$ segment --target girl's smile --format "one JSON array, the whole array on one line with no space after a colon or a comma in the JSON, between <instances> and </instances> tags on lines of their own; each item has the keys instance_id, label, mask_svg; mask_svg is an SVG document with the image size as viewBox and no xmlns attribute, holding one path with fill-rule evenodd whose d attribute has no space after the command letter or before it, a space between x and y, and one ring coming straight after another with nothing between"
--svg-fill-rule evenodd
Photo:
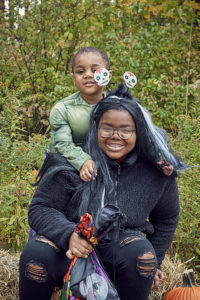
<instances>
[{"instance_id":1,"label":"girl's smile","mask_svg":"<svg viewBox=\"0 0 200 300\"><path fill-rule=\"evenodd\" d=\"M128 155L128 153L132 151L135 146L136 142L135 122L129 112L125 110L120 110L112 109L105 112L102 116L99 122L98 137L98 142L100 147L108 157L115 160L119 163ZM123 139L118 135L119 129L124 130L129 132L133 131L129 138ZM106 130L114 129L112 136L108 137L103 137L104 133L102 133L101 128L103 128L106 135Z\"/></svg>"}]
</instances>

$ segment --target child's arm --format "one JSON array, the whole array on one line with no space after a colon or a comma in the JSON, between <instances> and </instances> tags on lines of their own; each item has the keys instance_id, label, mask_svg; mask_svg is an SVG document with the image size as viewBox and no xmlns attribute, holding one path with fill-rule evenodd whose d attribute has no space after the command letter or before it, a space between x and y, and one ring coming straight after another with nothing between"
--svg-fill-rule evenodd
<instances>
[{"instance_id":1,"label":"child's arm","mask_svg":"<svg viewBox=\"0 0 200 300\"><path fill-rule=\"evenodd\" d=\"M58 152L67 158L70 163L73 167L79 171L80 169L86 161L91 160L91 157L85 152L83 150L80 146L76 146L73 141L72 136L72 132L68 122L67 111L63 103L59 101L52 109L50 113L50 117L49 119L51 127L51 138L50 151L54 152Z\"/></svg>"}]
</instances>

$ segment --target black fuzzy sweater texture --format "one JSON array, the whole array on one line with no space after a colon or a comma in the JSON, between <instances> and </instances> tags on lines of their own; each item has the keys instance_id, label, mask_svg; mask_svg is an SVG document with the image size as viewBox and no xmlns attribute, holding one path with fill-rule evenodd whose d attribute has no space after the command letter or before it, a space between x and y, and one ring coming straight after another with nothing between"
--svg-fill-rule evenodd
<instances>
[{"instance_id":1,"label":"black fuzzy sweater texture","mask_svg":"<svg viewBox=\"0 0 200 300\"><path fill-rule=\"evenodd\" d=\"M175 176L166 176L159 171L153 165L134 154L130 157L124 160L120 165L111 160L108 160L114 185L113 192L105 195L105 203L112 203L118 206L122 213L126 215L126 219L123 225L125 229L139 230L145 233L155 250L159 265L161 264L165 254L171 243L178 223L179 213L179 201L177 185ZM37 234L42 235L54 242L61 250L68 251L68 241L71 234L74 230L80 218L79 213L79 207L80 203L72 198L75 193L73 186L77 186L79 180L79 173L74 169L68 170L69 165L66 159L58 154L49 154L46 160L42 175L32 201L29 208L29 225L35 230ZM91 207L98 209L99 205L94 201L91 205Z\"/></svg>"}]
</instances>

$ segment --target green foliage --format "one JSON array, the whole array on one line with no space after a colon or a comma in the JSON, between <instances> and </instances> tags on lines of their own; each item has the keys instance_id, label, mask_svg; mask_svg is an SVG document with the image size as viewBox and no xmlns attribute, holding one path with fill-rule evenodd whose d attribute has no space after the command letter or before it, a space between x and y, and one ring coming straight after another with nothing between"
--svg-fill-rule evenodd
<instances>
[{"instance_id":1,"label":"green foliage","mask_svg":"<svg viewBox=\"0 0 200 300\"><path fill-rule=\"evenodd\" d=\"M200 118L196 119L192 119L187 116L180 116L177 122L179 135L174 140L174 145L177 151L191 167L188 171L182 172L179 174L178 183L180 196L181 210L180 220L179 223L174 240L174 247L180 258L185 261L194 258L190 264L192 268L194 264L197 271L197 274L199 274L200 245L200 224L199 220L200 204L199 198L200 180L199 172L200 168Z\"/></svg>"},{"instance_id":2,"label":"green foliage","mask_svg":"<svg viewBox=\"0 0 200 300\"><path fill-rule=\"evenodd\" d=\"M75 91L71 77L71 63L74 53L82 47L93 46L104 50L110 58L113 75L110 88L115 87L122 78L123 73L128 70L134 72L139 80L132 93L151 111L154 122L171 133L174 149L190 166L200 166L200 77L200 39L199 28L200 4L196 1L118 0L114 1L100 0L71 1L60 0L56 2L52 0L42 0L39 5L37 0L13 1L10 13L1 11L0 30L0 129L1 164L0 203L0 242L6 248L21 249L28 237L27 209L32 197L34 189L29 183L34 182L34 178L43 160L44 152L48 144L49 125L48 120L49 112L53 104ZM194 167L179 176L178 180L181 204L181 217L172 248L184 260L196 257L192 263L197 267L200 256L199 232L200 228L199 219L200 208L199 199L200 176L198 167ZM23 7L26 13L20 16L19 11Z\"/></svg>"},{"instance_id":3,"label":"green foliage","mask_svg":"<svg viewBox=\"0 0 200 300\"><path fill-rule=\"evenodd\" d=\"M12 249L16 251L22 248L27 240L28 234L27 208L32 198L34 189L31 185L35 180L38 173L38 169L41 167L44 157L44 153L48 144L48 140L43 136L39 135L35 135L27 141L17 139L13 142L9 142L11 140L3 135L1 137L1 165L0 178L1 176L0 191L1 196L0 205L1 208L0 213L0 225L1 229L0 234L0 243L3 247Z\"/></svg>"}]
</instances>

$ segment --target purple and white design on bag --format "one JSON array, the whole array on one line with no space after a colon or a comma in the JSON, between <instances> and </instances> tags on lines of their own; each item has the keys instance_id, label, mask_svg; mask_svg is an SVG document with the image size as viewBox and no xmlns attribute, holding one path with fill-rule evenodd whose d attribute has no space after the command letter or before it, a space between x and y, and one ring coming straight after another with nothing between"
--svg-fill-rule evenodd
<instances>
[{"instance_id":1,"label":"purple and white design on bag","mask_svg":"<svg viewBox=\"0 0 200 300\"><path fill-rule=\"evenodd\" d=\"M103 300L114 299L119 300L119 297L113 285L102 268L95 251L93 251L90 255L91 261L94 267L94 271L83 280L79 283L79 292L84 299L91 300Z\"/></svg>"},{"instance_id":2,"label":"purple and white design on bag","mask_svg":"<svg viewBox=\"0 0 200 300\"><path fill-rule=\"evenodd\" d=\"M106 280L101 276L96 273L92 273L94 274L89 275L86 279L80 282L80 292L82 296L88 300L106 300L108 293L108 286Z\"/></svg>"},{"instance_id":3,"label":"purple and white design on bag","mask_svg":"<svg viewBox=\"0 0 200 300\"><path fill-rule=\"evenodd\" d=\"M96 254L95 251L92 251L90 255L91 255L92 262L95 267L95 269L96 273L103 277L107 282L109 280L105 273L103 271L101 267L100 268L100 264L99 259L98 259Z\"/></svg>"}]
</instances>

